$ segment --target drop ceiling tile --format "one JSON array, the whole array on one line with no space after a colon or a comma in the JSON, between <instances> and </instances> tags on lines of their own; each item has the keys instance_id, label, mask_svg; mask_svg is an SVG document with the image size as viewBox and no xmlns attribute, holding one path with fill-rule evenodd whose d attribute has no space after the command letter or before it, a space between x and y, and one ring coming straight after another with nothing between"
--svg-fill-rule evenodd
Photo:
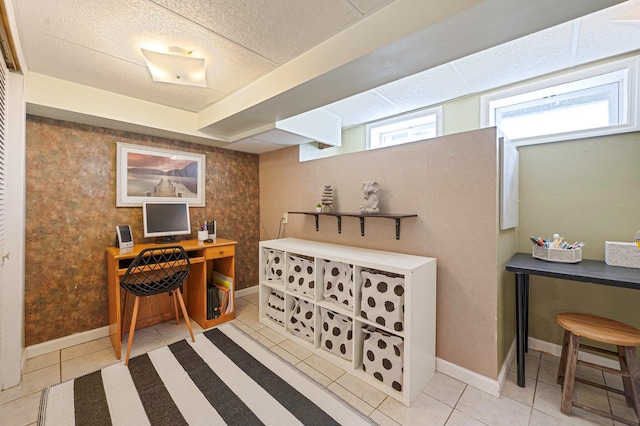
<instances>
[{"instance_id":1,"label":"drop ceiling tile","mask_svg":"<svg viewBox=\"0 0 640 426\"><path fill-rule=\"evenodd\" d=\"M342 128L369 122L401 113L403 110L396 105L390 102L378 94L374 91L368 91L325 106L323 108L337 115L342 117Z\"/></svg>"},{"instance_id":2,"label":"drop ceiling tile","mask_svg":"<svg viewBox=\"0 0 640 426\"><path fill-rule=\"evenodd\" d=\"M70 52L76 55L88 54L92 61L101 54L100 64L108 69L113 68L121 73L122 69L117 62L128 62L135 65L146 66L139 47L149 48L178 46L187 50L196 49L196 54L205 58L208 87L220 94L228 94L242 87L275 68L271 62L205 29L178 16L155 4L144 0L85 2L79 3L67 0L60 2L42 2L35 0L19 1L17 13L24 24L20 26L20 36L25 48L27 65L30 70L45 70L52 68L67 71L55 77L71 80L66 74L71 75L75 72L86 74L89 70L73 69L78 66ZM120 91L132 92L139 83L121 74ZM216 99L193 100L193 104L185 108L191 110L200 109ZM95 87L101 83L89 79L89 85ZM48 46L35 52L33 46ZM55 50L51 43L56 43Z\"/></svg>"},{"instance_id":3,"label":"drop ceiling tile","mask_svg":"<svg viewBox=\"0 0 640 426\"><path fill-rule=\"evenodd\" d=\"M569 22L515 40L457 60L453 62L471 89L471 93L484 91L549 73L572 66L573 23Z\"/></svg>"},{"instance_id":4,"label":"drop ceiling tile","mask_svg":"<svg viewBox=\"0 0 640 426\"><path fill-rule=\"evenodd\" d=\"M284 148L287 145L282 145L274 144L259 140L251 138L247 138L242 140L225 145L224 148L227 149L249 153L256 154L260 154L277 150Z\"/></svg>"},{"instance_id":5,"label":"drop ceiling tile","mask_svg":"<svg viewBox=\"0 0 640 426\"><path fill-rule=\"evenodd\" d=\"M361 13L366 14L379 9L390 4L396 0L347 0Z\"/></svg>"},{"instance_id":6,"label":"drop ceiling tile","mask_svg":"<svg viewBox=\"0 0 640 426\"><path fill-rule=\"evenodd\" d=\"M252 139L258 140L269 143L289 146L292 145L298 145L302 143L306 143L312 141L312 139L299 135L278 129L274 129L257 135L252 136Z\"/></svg>"},{"instance_id":7,"label":"drop ceiling tile","mask_svg":"<svg viewBox=\"0 0 640 426\"><path fill-rule=\"evenodd\" d=\"M32 59L29 66L30 71L102 90L177 108L195 112L222 98L224 94L208 88L161 83L152 81L148 70L145 66L114 58L107 55L56 39L48 38L46 43L41 43L36 40L28 39L23 42L23 47L29 50L32 54ZM55 52L55 56L64 57L66 61L51 60L52 52Z\"/></svg>"},{"instance_id":8,"label":"drop ceiling tile","mask_svg":"<svg viewBox=\"0 0 640 426\"><path fill-rule=\"evenodd\" d=\"M441 66L392 82L375 89L378 93L399 107L404 111L409 111L440 103L469 93L469 89L464 80L460 78L452 64L446 64Z\"/></svg>"},{"instance_id":9,"label":"drop ceiling tile","mask_svg":"<svg viewBox=\"0 0 640 426\"><path fill-rule=\"evenodd\" d=\"M299 0L295 1L285 0L274 0L258 2L254 0L211 0L207 1L197 0L153 0L158 4L177 13L202 26L249 49L278 64L282 64L330 37L357 21L359 17L349 7L339 0Z\"/></svg>"},{"instance_id":10,"label":"drop ceiling tile","mask_svg":"<svg viewBox=\"0 0 640 426\"><path fill-rule=\"evenodd\" d=\"M640 6L640 1L629 1L607 9L595 14L588 15L580 19L580 33L576 57L577 63L585 63L635 50L640 49L640 25L628 23L612 22L619 16L635 7Z\"/></svg>"}]
</instances>

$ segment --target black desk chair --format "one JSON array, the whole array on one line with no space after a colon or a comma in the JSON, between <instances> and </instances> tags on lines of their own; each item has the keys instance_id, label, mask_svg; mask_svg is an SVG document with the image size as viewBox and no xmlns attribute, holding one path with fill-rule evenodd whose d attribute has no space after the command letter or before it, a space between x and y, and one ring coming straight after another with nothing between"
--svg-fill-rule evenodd
<instances>
[{"instance_id":1,"label":"black desk chair","mask_svg":"<svg viewBox=\"0 0 640 426\"><path fill-rule=\"evenodd\" d=\"M177 303L179 303L193 342L195 339L185 305L182 297L180 288L190 272L190 261L182 246L164 246L162 247L145 249L136 256L121 279L120 284L125 291L125 298L123 306L123 318L126 311L127 294L131 293L136 296L133 309L125 361L125 365L128 365L137 317L140 296L150 296L165 293L173 293L176 322L179 323ZM122 338L124 331L120 330Z\"/></svg>"}]
</instances>

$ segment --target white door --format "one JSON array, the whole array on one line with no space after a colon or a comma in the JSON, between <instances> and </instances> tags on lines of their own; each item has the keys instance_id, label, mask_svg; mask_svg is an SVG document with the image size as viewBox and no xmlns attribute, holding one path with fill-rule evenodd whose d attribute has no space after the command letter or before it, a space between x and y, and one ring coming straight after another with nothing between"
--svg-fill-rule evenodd
<instances>
[{"instance_id":1,"label":"white door","mask_svg":"<svg viewBox=\"0 0 640 426\"><path fill-rule=\"evenodd\" d=\"M12 387L20 383L21 377L22 360L25 353L24 338L24 257L25 165L26 151L25 135L26 117L26 107L24 99L24 76L14 72L8 73L5 68L1 72L0 97L0 167L0 385L0 390ZM0 67L4 67L4 61L0 61Z\"/></svg>"}]
</instances>

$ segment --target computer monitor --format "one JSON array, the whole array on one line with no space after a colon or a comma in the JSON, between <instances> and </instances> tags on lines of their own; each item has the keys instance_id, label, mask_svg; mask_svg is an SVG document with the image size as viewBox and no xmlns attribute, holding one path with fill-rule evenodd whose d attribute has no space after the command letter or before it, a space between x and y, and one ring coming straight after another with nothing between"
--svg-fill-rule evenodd
<instances>
[{"instance_id":1,"label":"computer monitor","mask_svg":"<svg viewBox=\"0 0 640 426\"><path fill-rule=\"evenodd\" d=\"M156 237L156 242L162 243L175 241L175 236L180 235L191 234L190 218L189 213L189 206L187 202L182 201L178 202L143 202L143 215L144 237Z\"/></svg>"}]
</instances>

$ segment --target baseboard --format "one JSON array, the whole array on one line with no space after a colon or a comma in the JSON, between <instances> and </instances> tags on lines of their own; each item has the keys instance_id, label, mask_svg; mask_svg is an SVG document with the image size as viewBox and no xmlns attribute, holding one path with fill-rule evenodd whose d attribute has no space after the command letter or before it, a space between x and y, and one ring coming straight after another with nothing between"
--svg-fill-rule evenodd
<instances>
[{"instance_id":1,"label":"baseboard","mask_svg":"<svg viewBox=\"0 0 640 426\"><path fill-rule=\"evenodd\" d=\"M251 294L259 292L258 291L259 287L258 285L238 290L235 291L235 296L238 297L242 297L247 296Z\"/></svg>"},{"instance_id":2,"label":"baseboard","mask_svg":"<svg viewBox=\"0 0 640 426\"><path fill-rule=\"evenodd\" d=\"M101 338L109 336L109 326L105 326L103 327L74 334L38 344L26 347L27 359L32 358L52 352L68 348L80 344Z\"/></svg>"},{"instance_id":3,"label":"baseboard","mask_svg":"<svg viewBox=\"0 0 640 426\"><path fill-rule=\"evenodd\" d=\"M453 378L463 382L489 394L498 397L500 394L500 387L498 381L489 378L440 358L436 358L436 370Z\"/></svg>"},{"instance_id":4,"label":"baseboard","mask_svg":"<svg viewBox=\"0 0 640 426\"><path fill-rule=\"evenodd\" d=\"M509 371L511 365L514 361L516 357L516 338L514 338L507 354L503 363L498 377L498 381L500 392L502 391L505 382L506 382Z\"/></svg>"},{"instance_id":5,"label":"baseboard","mask_svg":"<svg viewBox=\"0 0 640 426\"><path fill-rule=\"evenodd\" d=\"M109 326L105 326L100 328L78 333L49 341L26 347L26 359L32 358L52 352L68 348L80 344L104 337L108 337L109 333ZM236 291L236 297L243 297L258 292L258 286L241 289Z\"/></svg>"},{"instance_id":6,"label":"baseboard","mask_svg":"<svg viewBox=\"0 0 640 426\"><path fill-rule=\"evenodd\" d=\"M528 342L528 348L534 350L555 356L560 357L562 349L561 345L536 339L529 337ZM578 358L585 361L615 369L619 369L620 365L618 361L613 359L582 351L580 351Z\"/></svg>"},{"instance_id":7,"label":"baseboard","mask_svg":"<svg viewBox=\"0 0 640 426\"><path fill-rule=\"evenodd\" d=\"M503 363L497 381L439 358L436 359L436 370L494 396L499 396L506 381L509 372L510 366L516 356L516 339L514 339L507 354ZM554 356L560 357L562 349L561 345L529 337L528 342L528 348L534 350ZM619 364L617 360L582 351L579 354L579 359L596 364L619 370Z\"/></svg>"}]
</instances>

